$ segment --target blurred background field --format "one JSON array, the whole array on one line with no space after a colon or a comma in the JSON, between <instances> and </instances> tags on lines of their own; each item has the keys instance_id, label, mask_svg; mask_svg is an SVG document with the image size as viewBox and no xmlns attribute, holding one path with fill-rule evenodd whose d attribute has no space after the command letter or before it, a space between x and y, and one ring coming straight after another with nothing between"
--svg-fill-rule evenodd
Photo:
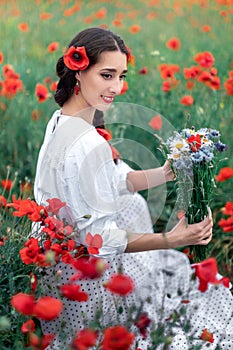
<instances>
[{"instance_id":1,"label":"blurred background field","mask_svg":"<svg viewBox=\"0 0 233 350\"><path fill-rule=\"evenodd\" d=\"M0 0L1 25L0 34L0 167L0 180L13 180L13 187L7 188L2 183L2 195L10 201L12 193L33 197L32 190L38 153L43 137L46 124L52 113L57 107L53 99L53 95L57 79L55 72L56 61L64 52L68 43L78 31L91 26L102 26L120 34L131 51L135 59L130 64L127 78L128 90L117 98L118 102L127 102L147 107L164 116L177 130L184 127L189 119L189 126L193 125L197 128L206 127L220 130L222 141L228 145L228 151L224 153L222 160L219 164L219 170L224 167L233 168L233 140L232 136L233 116L233 52L232 38L233 26L233 1L229 0L124 0L113 1L31 0ZM232 277L233 224L226 233L218 224L223 216L222 209L226 203L233 201L232 176L217 183L212 208L215 223L214 238L211 244L211 254L217 258L221 272ZM135 129L124 130L125 137L137 139L160 158L160 154L153 139ZM176 198L172 187L168 194L165 208L155 226L155 230L160 230L171 214ZM195 67L200 66L194 59L198 54L205 52L211 53L212 62L205 61L202 67L204 74L195 76ZM5 212L2 221L2 237L10 225L10 219ZM113 131L118 136L119 128Z\"/></svg>"}]
</instances>

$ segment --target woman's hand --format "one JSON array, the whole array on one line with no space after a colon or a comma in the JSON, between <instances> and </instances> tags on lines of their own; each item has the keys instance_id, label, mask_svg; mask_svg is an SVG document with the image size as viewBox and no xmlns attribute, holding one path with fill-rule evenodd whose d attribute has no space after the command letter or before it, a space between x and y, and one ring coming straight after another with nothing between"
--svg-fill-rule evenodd
<instances>
[{"instance_id":1,"label":"woman's hand","mask_svg":"<svg viewBox=\"0 0 233 350\"><path fill-rule=\"evenodd\" d=\"M175 177L175 175L171 168L170 163L167 159L162 167L162 168L166 182L173 181L174 181Z\"/></svg>"},{"instance_id":2,"label":"woman's hand","mask_svg":"<svg viewBox=\"0 0 233 350\"><path fill-rule=\"evenodd\" d=\"M212 237L212 233L213 221L210 214L206 219L198 223L192 224L187 224L184 216L171 231L166 234L166 238L168 242L169 248L175 248L183 246L192 245L207 245L211 241Z\"/></svg>"}]
</instances>

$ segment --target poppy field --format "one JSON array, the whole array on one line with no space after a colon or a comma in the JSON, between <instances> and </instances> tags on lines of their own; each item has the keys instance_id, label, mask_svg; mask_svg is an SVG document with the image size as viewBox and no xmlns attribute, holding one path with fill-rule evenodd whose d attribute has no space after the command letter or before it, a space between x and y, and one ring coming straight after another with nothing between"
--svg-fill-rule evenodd
<instances>
[{"instance_id":1,"label":"poppy field","mask_svg":"<svg viewBox=\"0 0 233 350\"><path fill-rule=\"evenodd\" d=\"M233 47L232 43L233 19L233 0L116 0L87 1L83 0L0 0L1 23L0 38L0 189L0 290L4 292L0 296L0 349L24 349L25 340L29 349L45 349L52 339L48 336L41 337L34 331L39 320L46 316L41 314L41 309L49 303L54 302L55 314L51 314L51 319L59 315L62 305L43 296L43 288L35 295L30 292L37 289L37 266L44 267L54 256L46 255L37 242L28 238L32 222L39 221L45 226L51 219L47 212L57 213L55 208L63 205L52 201L47 208L42 208L33 201L33 187L37 158L47 123L57 106L53 98L57 83L55 68L58 58L64 54L66 46L79 31L88 27L101 26L119 34L131 52L127 75L122 92L115 101L142 106L155 112L150 119L145 118L145 130L151 127L151 135L142 132L132 126L120 125L111 130L114 139L121 134L124 138L138 140L162 162L163 159L157 143L152 136L164 127L163 120L167 120L176 131L185 128L208 128L219 131L224 148L216 161L216 172L214 176L211 208L214 221L213 239L209 246L209 256L216 259L219 273L233 281L233 140L232 136L233 118ZM171 215L178 195L173 184L169 184L165 205L154 227L156 232L161 231ZM52 249L57 259L71 263L71 253L75 243L71 240L63 241L64 236L54 232L51 241L43 248L48 252L53 244L58 244L53 239L61 239L64 250L57 246ZM78 301L84 301L87 295L64 287L62 292L65 297L75 292ZM128 341L124 349L129 349L134 337L124 329L119 329ZM105 336L101 349L109 349L108 340L112 333L110 327ZM213 336L204 329L201 339L211 342ZM71 349L77 349L83 337L76 337ZM192 252L184 246L184 251L192 262ZM88 336L96 343L96 334L89 330ZM125 282L127 292L132 289L131 280ZM96 261L91 260L90 265L97 274ZM217 268L213 262L214 283L218 283L215 278ZM115 288L114 281L109 281L109 289ZM28 248L34 253L33 257L28 255ZM67 233L72 227L62 227ZM93 237L88 237L90 247Z\"/></svg>"}]
</instances>

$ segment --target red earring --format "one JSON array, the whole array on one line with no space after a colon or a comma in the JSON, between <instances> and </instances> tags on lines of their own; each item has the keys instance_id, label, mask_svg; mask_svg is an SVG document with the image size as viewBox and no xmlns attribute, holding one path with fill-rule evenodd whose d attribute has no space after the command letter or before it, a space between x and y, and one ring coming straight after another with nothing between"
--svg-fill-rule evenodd
<instances>
[{"instance_id":1,"label":"red earring","mask_svg":"<svg viewBox=\"0 0 233 350\"><path fill-rule=\"evenodd\" d=\"M75 85L74 89L75 95L78 95L80 90L78 83L77 85Z\"/></svg>"}]
</instances>

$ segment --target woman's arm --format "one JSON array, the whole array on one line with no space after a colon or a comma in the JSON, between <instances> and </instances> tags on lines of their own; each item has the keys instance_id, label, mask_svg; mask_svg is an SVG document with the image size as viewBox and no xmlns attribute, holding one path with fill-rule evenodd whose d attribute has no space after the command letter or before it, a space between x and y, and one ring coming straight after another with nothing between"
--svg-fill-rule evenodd
<instances>
[{"instance_id":1,"label":"woman's arm","mask_svg":"<svg viewBox=\"0 0 233 350\"><path fill-rule=\"evenodd\" d=\"M174 179L174 174L171 169L170 165L168 161L166 161L163 166L156 168L144 170L130 171L127 176L127 184L128 190L132 192L136 192L158 186L165 183L166 182L175 180Z\"/></svg>"},{"instance_id":2,"label":"woman's arm","mask_svg":"<svg viewBox=\"0 0 233 350\"><path fill-rule=\"evenodd\" d=\"M172 230L165 234L135 234L131 234L125 252L131 253L132 252L137 252L153 250L159 249L163 249L176 248L189 245L207 245L211 241L212 237L212 230L213 222L211 217L208 217L204 220L200 222L195 224L187 225L184 216Z\"/></svg>"}]
</instances>

